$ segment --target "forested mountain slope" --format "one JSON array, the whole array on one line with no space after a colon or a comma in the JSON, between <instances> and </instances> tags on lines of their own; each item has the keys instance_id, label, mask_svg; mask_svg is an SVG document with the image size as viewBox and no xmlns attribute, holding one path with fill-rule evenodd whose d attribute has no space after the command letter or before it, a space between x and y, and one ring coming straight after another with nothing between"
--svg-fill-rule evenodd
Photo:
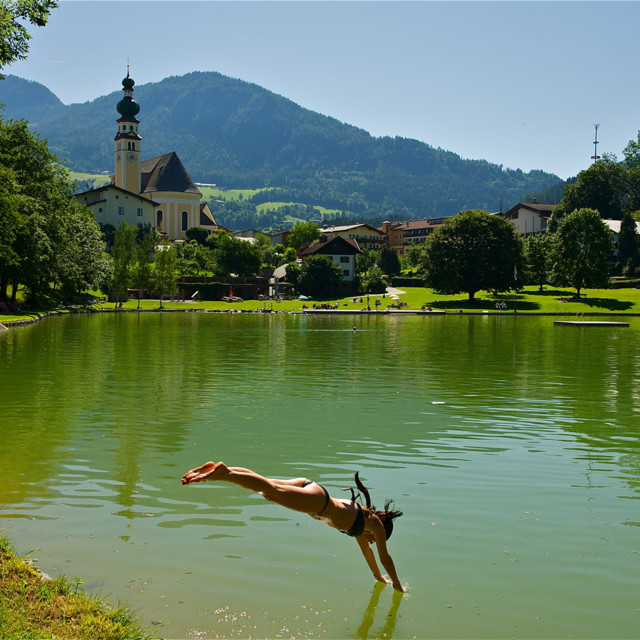
<instances>
[{"instance_id":1,"label":"forested mountain slope","mask_svg":"<svg viewBox=\"0 0 640 640\"><path fill-rule=\"evenodd\" d=\"M134 97L140 105L140 131L143 138L143 159L175 150L194 180L231 188L273 188L267 197L274 201L303 203L337 209L368 219L399 219L446 216L471 207L497 211L502 197L505 210L528 193L540 191L561 182L557 176L540 171L509 170L485 161L465 160L455 154L415 140L399 138L375 138L363 130L313 112L256 85L211 72L195 72L179 77L170 77L156 83L136 85ZM5 103L5 117L26 118L49 143L52 151L77 171L97 172L113 170L113 138L116 132L116 104L122 95L118 86L108 95L83 104L63 105L52 93L39 84L9 76L0 83L0 102Z\"/></svg>"}]
</instances>

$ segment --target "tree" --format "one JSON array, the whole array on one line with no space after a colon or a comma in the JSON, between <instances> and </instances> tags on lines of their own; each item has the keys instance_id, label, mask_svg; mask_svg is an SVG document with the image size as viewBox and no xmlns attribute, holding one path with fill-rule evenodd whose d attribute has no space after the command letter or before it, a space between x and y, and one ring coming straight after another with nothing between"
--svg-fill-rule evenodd
<instances>
[{"instance_id":1,"label":"tree","mask_svg":"<svg viewBox=\"0 0 640 640\"><path fill-rule=\"evenodd\" d=\"M57 7L57 2L53 0L7 0L0 3L0 69L13 62L26 59L31 37L24 23L27 22L35 26L46 26L51 10ZM0 72L0 81L5 77Z\"/></svg>"},{"instance_id":2,"label":"tree","mask_svg":"<svg viewBox=\"0 0 640 640\"><path fill-rule=\"evenodd\" d=\"M116 228L111 224L105 224L100 226L104 242L108 251L111 251L114 245L115 241L115 236Z\"/></svg>"},{"instance_id":3,"label":"tree","mask_svg":"<svg viewBox=\"0 0 640 640\"><path fill-rule=\"evenodd\" d=\"M576 297L580 297L581 289L585 287L606 287L609 282L609 274L607 262L613 251L613 245L609 228L603 221L598 212L592 209L580 209L570 213L560 221L554 240L554 246L552 254L552 281L559 286L571 286L576 288Z\"/></svg>"},{"instance_id":4,"label":"tree","mask_svg":"<svg viewBox=\"0 0 640 640\"><path fill-rule=\"evenodd\" d=\"M143 290L150 288L152 284L152 272L151 268L152 260L152 252L157 243L157 231L154 229L149 232L144 234L136 246L136 262L133 273L132 282L133 286L138 290L138 310L140 307L140 302Z\"/></svg>"},{"instance_id":5,"label":"tree","mask_svg":"<svg viewBox=\"0 0 640 640\"><path fill-rule=\"evenodd\" d=\"M297 287L300 292L313 298L319 298L328 297L334 293L342 278L342 271L338 265L328 256L322 255L312 255L302 261Z\"/></svg>"},{"instance_id":6,"label":"tree","mask_svg":"<svg viewBox=\"0 0 640 640\"><path fill-rule=\"evenodd\" d=\"M133 268L136 261L136 227L123 222L116 229L113 253L113 273L110 285L111 297L116 304L120 302L126 301L128 289L131 285L133 273Z\"/></svg>"},{"instance_id":7,"label":"tree","mask_svg":"<svg viewBox=\"0 0 640 640\"><path fill-rule=\"evenodd\" d=\"M621 219L624 211L629 205L627 180L628 172L625 166L617 161L614 155L605 154L603 158L595 162L587 169L579 173L576 182L566 186L563 197L560 203L554 210L549 220L548 231L556 232L560 220L573 211L582 208L596 209L604 219Z\"/></svg>"},{"instance_id":8,"label":"tree","mask_svg":"<svg viewBox=\"0 0 640 640\"><path fill-rule=\"evenodd\" d=\"M478 290L508 291L514 287L514 266L521 266L522 258L522 242L512 223L500 216L491 215L484 211L471 210L462 212L446 221L444 225L437 229L428 237L422 250L420 265L427 285L440 293L449 294L468 293L469 301L473 301Z\"/></svg>"},{"instance_id":9,"label":"tree","mask_svg":"<svg viewBox=\"0 0 640 640\"><path fill-rule=\"evenodd\" d=\"M163 296L168 295L173 296L175 292L177 279L176 268L177 255L174 247L168 243L163 243L158 249L155 254L153 278L153 286L160 300L160 308L162 308Z\"/></svg>"},{"instance_id":10,"label":"tree","mask_svg":"<svg viewBox=\"0 0 640 640\"><path fill-rule=\"evenodd\" d=\"M210 234L210 230L204 228L198 227L193 227L188 229L185 233L186 236L189 241L195 240L199 245L206 246L206 241Z\"/></svg>"},{"instance_id":11,"label":"tree","mask_svg":"<svg viewBox=\"0 0 640 640\"><path fill-rule=\"evenodd\" d=\"M540 233L529 236L524 243L527 271L532 282L539 286L539 291L543 291L543 285L547 283L551 264L552 234Z\"/></svg>"},{"instance_id":12,"label":"tree","mask_svg":"<svg viewBox=\"0 0 640 640\"><path fill-rule=\"evenodd\" d=\"M630 140L623 152L625 159L624 163L627 170L627 186L628 206L627 211L632 212L640 210L640 130L636 140Z\"/></svg>"},{"instance_id":13,"label":"tree","mask_svg":"<svg viewBox=\"0 0 640 640\"><path fill-rule=\"evenodd\" d=\"M183 242L175 243L174 248L176 252L176 269L179 277L183 278L187 276L197 276L199 269L199 264L196 259L197 251L199 247L198 243L194 240L187 243Z\"/></svg>"},{"instance_id":14,"label":"tree","mask_svg":"<svg viewBox=\"0 0 640 640\"><path fill-rule=\"evenodd\" d=\"M397 275L401 270L400 260L397 253L394 249L387 247L383 247L380 251L380 255L378 265L381 268L382 272L390 276Z\"/></svg>"},{"instance_id":15,"label":"tree","mask_svg":"<svg viewBox=\"0 0 640 640\"><path fill-rule=\"evenodd\" d=\"M301 223L293 227L287 238L287 246L295 248L298 251L303 244L311 244L322 237L322 233L317 224L310 222Z\"/></svg>"},{"instance_id":16,"label":"tree","mask_svg":"<svg viewBox=\"0 0 640 640\"><path fill-rule=\"evenodd\" d=\"M62 222L63 226L59 231L62 239L56 252L57 265L55 270L56 282L62 290L64 299L68 300L75 294L81 293L87 289L101 287L106 283L111 275L111 263L109 257L105 254L103 238L92 211L79 203L75 199L71 199L65 216Z\"/></svg>"},{"instance_id":17,"label":"tree","mask_svg":"<svg viewBox=\"0 0 640 640\"><path fill-rule=\"evenodd\" d=\"M361 282L360 289L361 293L369 293L373 294L380 293L385 293L388 285L385 279L383 269L377 266L373 266L368 272L366 279Z\"/></svg>"},{"instance_id":18,"label":"tree","mask_svg":"<svg viewBox=\"0 0 640 640\"><path fill-rule=\"evenodd\" d=\"M0 238L0 298L6 299L9 284L13 285L12 296L14 300L19 283L28 288L30 298L36 298L50 289L52 285L64 286L67 292L80 285L81 280L87 283L99 281L105 265L102 255L102 245L96 244L92 224L98 229L96 221L72 198L73 186L67 171L62 168L43 140L31 132L26 121L4 120L0 118ZM95 268L97 272L90 274L88 268ZM69 260L79 261L75 267Z\"/></svg>"},{"instance_id":19,"label":"tree","mask_svg":"<svg viewBox=\"0 0 640 640\"><path fill-rule=\"evenodd\" d=\"M284 252L283 258L285 263L289 264L295 262L297 258L297 254L295 249L292 247L287 247Z\"/></svg>"},{"instance_id":20,"label":"tree","mask_svg":"<svg viewBox=\"0 0 640 640\"><path fill-rule=\"evenodd\" d=\"M618 236L618 261L622 268L632 273L640 262L637 227L635 219L627 212L621 220L620 230Z\"/></svg>"},{"instance_id":21,"label":"tree","mask_svg":"<svg viewBox=\"0 0 640 640\"><path fill-rule=\"evenodd\" d=\"M404 257L407 266L411 268L415 268L419 265L420 257L420 248L415 246L408 249Z\"/></svg>"},{"instance_id":22,"label":"tree","mask_svg":"<svg viewBox=\"0 0 640 640\"><path fill-rule=\"evenodd\" d=\"M380 252L364 247L358 255L356 259L356 268L357 272L367 275L369 271L380 259Z\"/></svg>"},{"instance_id":23,"label":"tree","mask_svg":"<svg viewBox=\"0 0 640 640\"><path fill-rule=\"evenodd\" d=\"M248 242L226 234L219 238L214 251L216 263L222 274L235 274L239 276L254 276L260 272L262 260L261 262L260 248Z\"/></svg>"}]
</instances>

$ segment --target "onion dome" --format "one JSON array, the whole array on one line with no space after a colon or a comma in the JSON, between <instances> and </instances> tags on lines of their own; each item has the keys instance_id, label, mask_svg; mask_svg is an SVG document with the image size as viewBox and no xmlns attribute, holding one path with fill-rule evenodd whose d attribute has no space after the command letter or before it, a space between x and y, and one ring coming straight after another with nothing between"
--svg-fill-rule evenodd
<instances>
[{"instance_id":1,"label":"onion dome","mask_svg":"<svg viewBox=\"0 0 640 640\"><path fill-rule=\"evenodd\" d=\"M125 118L133 118L140 112L140 105L132 98L131 93L133 93L135 82L127 73L127 77L122 80L123 91L125 95L116 105L116 109L121 116Z\"/></svg>"}]
</instances>

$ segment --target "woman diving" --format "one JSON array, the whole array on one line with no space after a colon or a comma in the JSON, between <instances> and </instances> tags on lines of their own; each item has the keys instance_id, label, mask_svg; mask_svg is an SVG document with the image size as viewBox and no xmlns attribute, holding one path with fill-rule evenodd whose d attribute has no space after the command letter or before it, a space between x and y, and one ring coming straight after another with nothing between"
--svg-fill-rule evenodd
<instances>
[{"instance_id":1,"label":"woman diving","mask_svg":"<svg viewBox=\"0 0 640 640\"><path fill-rule=\"evenodd\" d=\"M386 542L393 530L393 520L403 514L401 511L391 509L391 501L387 502L383 510L379 511L372 506L368 490L363 486L356 472L355 479L358 489L365 497L366 507L357 503L352 489L352 500L332 498L325 487L305 478L287 479L288 480L266 478L248 469L240 467L228 467L222 462L208 462L203 465L187 472L182 478L182 484L189 484L206 481L227 481L259 494L266 499L293 510L305 513L356 539L363 555L376 580L386 583L390 582L381 573L370 545L375 543L380 561L388 574L394 589L401 591L405 590L398 578L392 558L388 552Z\"/></svg>"}]
</instances>

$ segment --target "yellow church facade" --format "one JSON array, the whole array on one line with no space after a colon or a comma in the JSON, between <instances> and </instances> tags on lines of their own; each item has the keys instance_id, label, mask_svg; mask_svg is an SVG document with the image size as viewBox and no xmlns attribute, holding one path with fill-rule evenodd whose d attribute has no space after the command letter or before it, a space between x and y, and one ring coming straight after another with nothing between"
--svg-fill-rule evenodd
<instances>
[{"instance_id":1,"label":"yellow church facade","mask_svg":"<svg viewBox=\"0 0 640 640\"><path fill-rule=\"evenodd\" d=\"M174 151L145 161L141 160L142 140L138 129L140 122L136 117L141 108L133 98L135 81L128 75L122 82L123 97L116 106L119 115L115 140L115 171L108 185L77 194L76 198L91 209L100 225L111 225L116 228L123 221L129 224L155 227L162 235L173 241L186 239L186 231L194 226L214 230L219 228L206 202L201 202L202 195Z\"/></svg>"}]
</instances>

